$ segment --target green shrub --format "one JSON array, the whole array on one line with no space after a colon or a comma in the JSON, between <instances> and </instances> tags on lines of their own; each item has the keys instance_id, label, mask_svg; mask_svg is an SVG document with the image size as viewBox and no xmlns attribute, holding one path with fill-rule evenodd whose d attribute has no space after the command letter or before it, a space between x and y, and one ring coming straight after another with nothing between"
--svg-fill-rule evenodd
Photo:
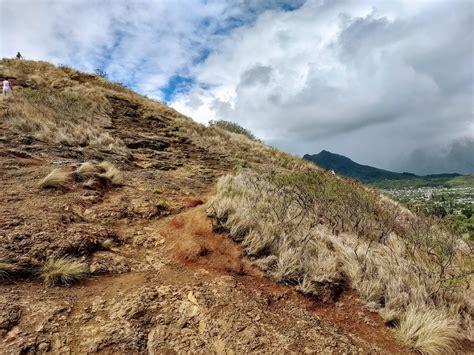
<instances>
[{"instance_id":1,"label":"green shrub","mask_svg":"<svg viewBox=\"0 0 474 355\"><path fill-rule=\"evenodd\" d=\"M257 142L260 142L260 139L259 139L248 130L244 128L236 123L224 120L213 120L209 122L209 124L212 128L212 126L218 127L227 131L235 133L244 135L250 139Z\"/></svg>"}]
</instances>

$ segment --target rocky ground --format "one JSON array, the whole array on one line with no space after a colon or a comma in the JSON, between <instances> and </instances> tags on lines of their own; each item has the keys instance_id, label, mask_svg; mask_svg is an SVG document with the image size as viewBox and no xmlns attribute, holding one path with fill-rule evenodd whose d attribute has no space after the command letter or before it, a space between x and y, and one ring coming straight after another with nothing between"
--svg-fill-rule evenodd
<instances>
[{"instance_id":1,"label":"rocky ground","mask_svg":"<svg viewBox=\"0 0 474 355\"><path fill-rule=\"evenodd\" d=\"M118 97L109 97L113 111L112 125L107 128L112 135L123 140L129 149L130 156L116 155L110 152L47 143L12 131L5 120L0 121L0 257L16 265L16 273L0 283L0 354L69 353L210 353L223 354L259 352L268 353L407 353L395 341L389 328L385 327L380 317L364 308L351 293L344 294L335 304L321 304L300 295L292 288L275 284L266 278L225 235L214 233L205 213L205 203L212 193L217 177L232 170L235 162L225 155L209 149L179 132L172 118L165 113L143 121L139 104ZM85 161L99 161L103 159L114 162L124 173L124 186L92 190L72 180L65 189L40 189L37 182L57 167L72 170ZM71 255L87 262L90 267L90 278L77 284L52 287L44 285L37 275L38 267L48 259ZM12 98L0 102L0 116L7 117Z\"/></svg>"}]
</instances>

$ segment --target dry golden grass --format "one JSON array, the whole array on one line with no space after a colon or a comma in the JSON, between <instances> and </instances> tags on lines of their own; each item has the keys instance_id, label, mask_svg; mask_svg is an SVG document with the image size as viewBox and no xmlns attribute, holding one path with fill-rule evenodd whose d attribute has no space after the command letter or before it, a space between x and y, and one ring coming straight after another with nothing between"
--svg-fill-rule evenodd
<instances>
[{"instance_id":1,"label":"dry golden grass","mask_svg":"<svg viewBox=\"0 0 474 355\"><path fill-rule=\"evenodd\" d=\"M407 311L403 316L398 327L396 329L396 335L399 340L406 345L418 350L424 354L440 355L445 354L454 354L456 339L459 337L458 328L446 315L433 309L427 310L422 313L411 307Z\"/></svg>"},{"instance_id":2,"label":"dry golden grass","mask_svg":"<svg viewBox=\"0 0 474 355\"><path fill-rule=\"evenodd\" d=\"M43 89L37 90L24 89L17 94L15 102L10 104L7 120L13 130L23 134L28 134L41 141L71 146L77 145L95 147L108 151L114 151L125 154L127 150L122 142L113 138L103 128L110 124L109 119L105 116L96 112L85 102L81 103L84 97L79 93L60 93Z\"/></svg>"},{"instance_id":3,"label":"dry golden grass","mask_svg":"<svg viewBox=\"0 0 474 355\"><path fill-rule=\"evenodd\" d=\"M123 186L123 176L120 170L115 167L111 162L103 161L102 163L96 164L90 162L86 162L77 168L75 172L79 181L83 181L82 185L86 188L92 189L96 189L107 188L111 186Z\"/></svg>"},{"instance_id":4,"label":"dry golden grass","mask_svg":"<svg viewBox=\"0 0 474 355\"><path fill-rule=\"evenodd\" d=\"M17 81L25 82L29 87L16 90L14 100L10 103L4 119L10 124L12 130L29 135L41 141L70 146L82 146L114 153L125 156L129 154L128 149L120 139L112 137L104 128L111 126L111 106L107 96L112 91L100 85L104 80L96 76L82 73L69 68L57 68L50 64L42 62L1 60L0 65L4 73L15 77ZM86 85L91 82L97 85ZM113 87L118 90L118 85Z\"/></svg>"},{"instance_id":5,"label":"dry golden grass","mask_svg":"<svg viewBox=\"0 0 474 355\"><path fill-rule=\"evenodd\" d=\"M70 146L78 146L89 147L126 156L128 151L124 144L118 139L111 136L104 128L111 125L110 119L107 115L107 109L99 107L96 103L92 104L95 95L100 97L100 93L89 93L89 90L79 90L60 92L48 89L24 89L17 94L15 102L10 105L6 121L10 124L12 129L21 133L29 135L41 141ZM87 99L87 95L92 96Z\"/></svg>"},{"instance_id":6,"label":"dry golden grass","mask_svg":"<svg viewBox=\"0 0 474 355\"><path fill-rule=\"evenodd\" d=\"M110 250L114 245L114 241L111 239L107 239L105 240L100 242L100 245L103 250Z\"/></svg>"},{"instance_id":7,"label":"dry golden grass","mask_svg":"<svg viewBox=\"0 0 474 355\"><path fill-rule=\"evenodd\" d=\"M66 257L58 259L49 260L43 265L39 271L40 276L48 286L61 285L68 285L86 278L89 271L89 268L87 264L75 259Z\"/></svg>"},{"instance_id":8,"label":"dry golden grass","mask_svg":"<svg viewBox=\"0 0 474 355\"><path fill-rule=\"evenodd\" d=\"M123 183L123 176L122 174L112 163L104 161L99 164L97 166L103 170L103 173L99 175L109 180L112 186L121 186Z\"/></svg>"},{"instance_id":9,"label":"dry golden grass","mask_svg":"<svg viewBox=\"0 0 474 355\"><path fill-rule=\"evenodd\" d=\"M100 172L100 171L96 165L90 162L86 162L80 165L76 170L77 173L79 174L96 173Z\"/></svg>"},{"instance_id":10,"label":"dry golden grass","mask_svg":"<svg viewBox=\"0 0 474 355\"><path fill-rule=\"evenodd\" d=\"M39 183L38 185L43 188L60 188L67 189L70 182L73 183L73 177L76 182L82 182L83 187L91 189L106 189L112 186L122 186L123 182L123 177L121 171L115 167L112 163L105 161L98 164L94 164L90 162L86 162L82 164L73 172L69 172L59 168L55 169L43 179Z\"/></svg>"},{"instance_id":11,"label":"dry golden grass","mask_svg":"<svg viewBox=\"0 0 474 355\"><path fill-rule=\"evenodd\" d=\"M2 280L7 279L10 275L16 271L16 266L13 264L5 262L0 260L0 280Z\"/></svg>"},{"instance_id":12,"label":"dry golden grass","mask_svg":"<svg viewBox=\"0 0 474 355\"><path fill-rule=\"evenodd\" d=\"M42 188L67 188L67 184L71 179L71 173L60 169L55 169L43 179L39 182L39 186Z\"/></svg>"},{"instance_id":13,"label":"dry golden grass","mask_svg":"<svg viewBox=\"0 0 474 355\"><path fill-rule=\"evenodd\" d=\"M287 174L262 173L243 169L235 176L223 176L218 183L216 196L209 202L208 213L214 220L217 228L228 230L231 238L240 243L245 252L257 262L276 281L294 285L303 293L327 300L337 296L344 285L350 285L371 308L378 310L387 322L399 324L398 332L407 344L420 351L443 352L459 338L468 338L472 336L474 305L468 278L463 277L462 260L469 248L465 248L465 242L436 225L402 209L396 204L380 199L376 193L357 184L316 171ZM434 329L429 320L433 316ZM429 335L436 341L428 342ZM438 310L434 318L433 308ZM417 334L421 339L415 341Z\"/></svg>"}]
</instances>

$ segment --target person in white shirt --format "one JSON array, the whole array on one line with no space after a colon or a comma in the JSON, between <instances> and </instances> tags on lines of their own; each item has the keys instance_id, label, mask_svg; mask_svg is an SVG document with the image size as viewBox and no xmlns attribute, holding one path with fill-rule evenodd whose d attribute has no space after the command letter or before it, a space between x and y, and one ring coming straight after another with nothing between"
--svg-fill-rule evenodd
<instances>
[{"instance_id":1,"label":"person in white shirt","mask_svg":"<svg viewBox=\"0 0 474 355\"><path fill-rule=\"evenodd\" d=\"M13 87L10 80L7 78L2 82L3 84L3 95L6 96L12 93L13 93Z\"/></svg>"}]
</instances>

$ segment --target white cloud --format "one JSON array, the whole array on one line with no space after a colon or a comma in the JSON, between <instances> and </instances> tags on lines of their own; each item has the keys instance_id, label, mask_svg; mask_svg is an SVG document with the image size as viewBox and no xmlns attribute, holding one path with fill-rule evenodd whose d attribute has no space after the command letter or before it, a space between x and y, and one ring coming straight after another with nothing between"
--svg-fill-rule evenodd
<instances>
[{"instance_id":1,"label":"white cloud","mask_svg":"<svg viewBox=\"0 0 474 355\"><path fill-rule=\"evenodd\" d=\"M19 50L26 58L46 60L58 64L72 65L82 70L91 71L104 66L105 71L115 80L133 84L138 90L155 97L161 95L160 88L168 83L172 76L188 70L202 50L213 47L213 42L221 37L216 31L221 27L227 25L229 18L245 18L245 7L229 4L233 1L205 0L188 1L184 0L146 1L108 0L0 0L0 44L0 56L13 57Z\"/></svg>"},{"instance_id":2,"label":"white cloud","mask_svg":"<svg viewBox=\"0 0 474 355\"><path fill-rule=\"evenodd\" d=\"M299 154L315 153L322 149L333 149L355 159L389 168L397 167L410 151L423 146L446 145L461 136L474 136L474 132L467 130L473 119L472 112L473 10L471 5L464 1L446 3L432 2L332 2L310 1L294 12L269 11L261 15L252 27L239 29L223 41L217 50L206 61L194 69L195 81L211 88L203 90L197 85L193 90L177 97L173 103L175 108L203 122L213 119L229 119L240 123L270 143ZM261 83L257 78L249 85L249 73L255 76L261 75L257 68L265 68L270 78ZM191 106L189 102L202 102Z\"/></svg>"},{"instance_id":3,"label":"white cloud","mask_svg":"<svg viewBox=\"0 0 474 355\"><path fill-rule=\"evenodd\" d=\"M163 88L177 75L193 79L190 90L177 95L171 105L201 122L222 118L240 123L271 144L298 154L313 153L325 149L348 155L353 159L387 168L399 167L411 151L449 144L461 137L474 137L473 108L473 36L474 10L471 1L455 0L449 2L400 0L396 1L379 1L309 0L299 8L304 0L174 0L148 1L102 0L0 0L0 56L14 56L19 49L26 57L70 65L88 72L102 66L113 80L129 84L139 91L154 98L164 98Z\"/></svg>"}]
</instances>

